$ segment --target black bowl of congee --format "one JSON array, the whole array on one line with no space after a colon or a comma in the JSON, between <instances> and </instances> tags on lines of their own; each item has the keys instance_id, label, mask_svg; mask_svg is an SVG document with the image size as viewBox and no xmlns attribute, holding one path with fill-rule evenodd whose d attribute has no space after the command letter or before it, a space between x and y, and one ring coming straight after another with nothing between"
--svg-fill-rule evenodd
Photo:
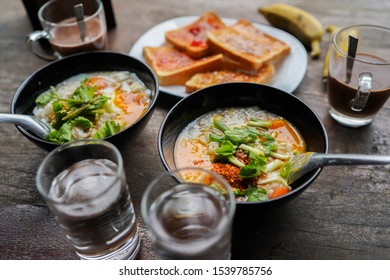
<instances>
[{"instance_id":1,"label":"black bowl of congee","mask_svg":"<svg viewBox=\"0 0 390 280\"><path fill-rule=\"evenodd\" d=\"M238 205L272 205L288 201L299 194L309 186L321 172L321 168L315 169L290 185L286 182L291 168L289 162L295 155L308 151L324 153L328 152L328 141L326 132L321 121L314 111L298 98L293 95L269 86L251 83L226 83L202 89L179 101L168 113L162 123L158 137L158 148L160 157L166 169L171 170L191 166L205 168L213 171L226 179L233 189Z\"/></svg>"},{"instance_id":2,"label":"black bowl of congee","mask_svg":"<svg viewBox=\"0 0 390 280\"><path fill-rule=\"evenodd\" d=\"M51 150L57 146L67 142L79 139L105 139L120 147L133 139L140 133L147 123L151 116L159 93L157 79L148 66L136 59L124 54L109 52L87 52L66 57L51 63L38 70L25 80L14 95L11 105L11 113L18 114L31 115L48 126L50 131L43 139L27 129L17 125L17 129L26 137L34 143L46 150Z\"/></svg>"}]
</instances>

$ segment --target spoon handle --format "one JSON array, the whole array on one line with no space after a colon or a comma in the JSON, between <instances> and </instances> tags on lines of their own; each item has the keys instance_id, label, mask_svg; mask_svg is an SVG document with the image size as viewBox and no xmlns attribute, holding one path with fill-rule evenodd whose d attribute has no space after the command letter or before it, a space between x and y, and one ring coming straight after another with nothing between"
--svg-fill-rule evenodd
<instances>
[{"instance_id":1,"label":"spoon handle","mask_svg":"<svg viewBox=\"0 0 390 280\"><path fill-rule=\"evenodd\" d=\"M84 19L84 11L83 4L78 4L74 6L74 11L79 29L80 33L80 37L82 42L84 42L86 38L86 29Z\"/></svg>"},{"instance_id":2,"label":"spoon handle","mask_svg":"<svg viewBox=\"0 0 390 280\"><path fill-rule=\"evenodd\" d=\"M34 117L20 114L0 113L0 123L10 123L21 126L21 127L26 128L30 130L40 137L44 138L48 133L50 130L50 128L44 124L39 122L34 119Z\"/></svg>"},{"instance_id":3,"label":"spoon handle","mask_svg":"<svg viewBox=\"0 0 390 280\"><path fill-rule=\"evenodd\" d=\"M13 114L5 113L0 113L0 123L10 123L23 126L24 125L27 123L28 125L31 122L30 117L29 117L22 115Z\"/></svg>"},{"instance_id":4,"label":"spoon handle","mask_svg":"<svg viewBox=\"0 0 390 280\"><path fill-rule=\"evenodd\" d=\"M323 166L336 165L367 165L390 164L390 156L386 155L375 155L353 154L326 154L314 153L312 160L318 161L319 165Z\"/></svg>"},{"instance_id":5,"label":"spoon handle","mask_svg":"<svg viewBox=\"0 0 390 280\"><path fill-rule=\"evenodd\" d=\"M298 155L296 160L293 160L289 181L290 185L292 183L308 172L314 169L319 168L326 166L345 165L381 165L390 164L390 156L386 155L375 155L353 154L337 154L315 153L310 152Z\"/></svg>"}]
</instances>

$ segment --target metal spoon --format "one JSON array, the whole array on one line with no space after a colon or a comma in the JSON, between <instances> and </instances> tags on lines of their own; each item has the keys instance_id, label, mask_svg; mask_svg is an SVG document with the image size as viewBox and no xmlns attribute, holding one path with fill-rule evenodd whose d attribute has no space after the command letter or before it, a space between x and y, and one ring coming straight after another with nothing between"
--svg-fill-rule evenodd
<instances>
[{"instance_id":1,"label":"metal spoon","mask_svg":"<svg viewBox=\"0 0 390 280\"><path fill-rule=\"evenodd\" d=\"M345 81L348 85L351 81L352 71L354 62L356 55L358 44L358 39L350 35L348 37L348 51L346 67L346 81Z\"/></svg>"},{"instance_id":2,"label":"metal spoon","mask_svg":"<svg viewBox=\"0 0 390 280\"><path fill-rule=\"evenodd\" d=\"M290 176L288 181L289 185L298 179L308 172L314 169L325 166L336 165L383 165L390 164L390 156L373 155L353 154L327 154L321 153L308 152L295 156L291 161L291 169Z\"/></svg>"},{"instance_id":3,"label":"metal spoon","mask_svg":"<svg viewBox=\"0 0 390 280\"><path fill-rule=\"evenodd\" d=\"M86 28L84 18L84 11L83 4L78 4L74 6L74 12L77 22L79 28L81 41L84 42L86 39Z\"/></svg>"},{"instance_id":4,"label":"metal spoon","mask_svg":"<svg viewBox=\"0 0 390 280\"><path fill-rule=\"evenodd\" d=\"M0 123L10 123L22 126L22 127L27 129L34 133L38 136L42 138L46 138L44 137L50 132L50 128L44 123L35 118L34 116L18 114L0 113Z\"/></svg>"}]
</instances>

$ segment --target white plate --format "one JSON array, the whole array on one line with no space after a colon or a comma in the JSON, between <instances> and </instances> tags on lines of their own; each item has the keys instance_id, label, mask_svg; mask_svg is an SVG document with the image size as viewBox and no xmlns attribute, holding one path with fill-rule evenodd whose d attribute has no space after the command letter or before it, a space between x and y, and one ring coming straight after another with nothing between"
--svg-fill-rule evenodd
<instances>
[{"instance_id":1,"label":"white plate","mask_svg":"<svg viewBox=\"0 0 390 280\"><path fill-rule=\"evenodd\" d=\"M307 52L303 45L295 37L284 31L271 26L254 23L253 24L264 32L286 43L290 46L291 50L290 54L280 63L276 67L276 73L273 79L269 85L287 92L292 93L299 85L305 76L308 60ZM168 20L153 27L138 39L131 49L129 55L145 62L142 53L144 45L154 47L163 45L165 42L165 33L166 31L178 28L188 24L196 20L199 16L187 16ZM180 97L188 96L186 95L184 86L160 86L160 90L163 92ZM224 23L228 25L234 24L237 20L228 18L223 18Z\"/></svg>"}]
</instances>

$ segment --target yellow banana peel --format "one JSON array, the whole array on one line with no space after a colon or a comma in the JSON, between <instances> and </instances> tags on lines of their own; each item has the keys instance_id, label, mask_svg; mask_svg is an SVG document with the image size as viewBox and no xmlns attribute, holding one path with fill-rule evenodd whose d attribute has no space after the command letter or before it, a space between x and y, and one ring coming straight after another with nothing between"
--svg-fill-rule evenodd
<instances>
[{"instance_id":1,"label":"yellow banana peel","mask_svg":"<svg viewBox=\"0 0 390 280\"><path fill-rule=\"evenodd\" d=\"M320 21L311 14L300 8L286 4L278 3L267 6L260 7L259 11L267 20L270 24L278 28L286 31L298 38L305 46L310 48L311 50L310 54L312 58L319 58L321 53L320 43L324 32L324 28Z\"/></svg>"},{"instance_id":2,"label":"yellow banana peel","mask_svg":"<svg viewBox=\"0 0 390 280\"><path fill-rule=\"evenodd\" d=\"M326 83L328 78L329 66L330 53L333 37L336 32L338 29L338 27L334 26L328 26L325 31L331 34L329 45L324 59L323 71L322 75L323 79L323 82Z\"/></svg>"},{"instance_id":3,"label":"yellow banana peel","mask_svg":"<svg viewBox=\"0 0 390 280\"><path fill-rule=\"evenodd\" d=\"M324 60L322 78L323 76L323 82L326 83L328 78L329 68L330 53L334 35L340 29L336 26L332 25L331 26L327 26L325 30L328 33L330 33L330 40L326 55L325 56ZM348 40L342 40L338 45L339 49L344 53L348 53ZM356 37L358 36L357 30L352 29L349 35Z\"/></svg>"}]
</instances>

